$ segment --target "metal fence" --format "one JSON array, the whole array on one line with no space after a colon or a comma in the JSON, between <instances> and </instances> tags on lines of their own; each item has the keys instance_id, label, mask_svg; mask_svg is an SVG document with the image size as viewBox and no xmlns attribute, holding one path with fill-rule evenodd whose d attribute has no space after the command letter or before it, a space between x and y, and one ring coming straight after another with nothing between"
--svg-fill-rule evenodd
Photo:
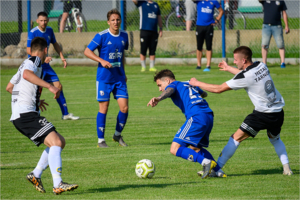
<instances>
[{"instance_id":1,"label":"metal fence","mask_svg":"<svg viewBox=\"0 0 300 200\"><path fill-rule=\"evenodd\" d=\"M82 0L82 12L86 25L82 33L76 33L77 29L74 25L72 30L67 30L63 33L59 33L59 17L62 13L63 7L63 3L59 0L31 0L31 14L32 26L38 26L35 22L37 13L41 11L45 11L49 14L50 20L48 25L52 27L55 33L58 42L62 44L64 51L67 57L83 57L82 52L96 33L108 28L106 20L106 15L109 10L113 8L120 8L120 0L99 1L91 0ZM263 20L262 5L256 0L229 0L229 4L226 8L225 14L226 18L226 52L231 53L233 49L240 45L247 45L251 47L256 55L260 58L261 46L261 31ZM158 0L157 2L160 6L164 29L163 37L159 39L158 47L156 53L157 57L195 57L196 49L195 23L193 23L191 31L187 32L186 27L185 18L186 14L184 1L180 0ZM5 0L1 0L1 57L26 57L26 53L22 49L26 48L27 26L27 0L17 0L13 1ZM299 57L299 0L286 0L287 12L289 19L290 34L284 35L286 51L286 57ZM130 36L130 51L127 52L128 56L139 56L139 11L131 0L125 0L125 30L127 30ZM216 24L213 42L213 57L221 57L221 46L222 42L221 31L221 24ZM279 57L277 48L273 38L269 50L269 56ZM55 57L55 52L50 49L50 53ZM18 50L19 54L11 55Z\"/></svg>"}]
</instances>

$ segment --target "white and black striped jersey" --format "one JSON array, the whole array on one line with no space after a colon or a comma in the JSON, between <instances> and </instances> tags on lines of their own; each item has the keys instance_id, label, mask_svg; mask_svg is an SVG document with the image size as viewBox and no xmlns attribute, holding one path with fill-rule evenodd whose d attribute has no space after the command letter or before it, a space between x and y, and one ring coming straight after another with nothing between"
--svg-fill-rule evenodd
<instances>
[{"instance_id":1,"label":"white and black striped jersey","mask_svg":"<svg viewBox=\"0 0 300 200\"><path fill-rule=\"evenodd\" d=\"M23 62L19 68L17 73L14 75L10 81L14 86L12 92L12 103L11 101L12 114L10 120L11 121L16 120L14 119L20 118L20 114L22 113L35 112L39 112L39 108L38 106L42 88L41 87L31 83L23 78L23 74L26 69L34 72L34 74L41 78L42 78L42 73L41 60L38 56L34 56L27 59Z\"/></svg>"},{"instance_id":2,"label":"white and black striped jersey","mask_svg":"<svg viewBox=\"0 0 300 200\"><path fill-rule=\"evenodd\" d=\"M285 104L284 99L275 87L269 71L267 67L264 63L260 62L255 62L244 70L241 71L237 74L230 80L226 82L228 86L232 89L237 90L243 88L245 89L247 93L255 107L255 110L260 112L267 113L280 112Z\"/></svg>"}]
</instances>

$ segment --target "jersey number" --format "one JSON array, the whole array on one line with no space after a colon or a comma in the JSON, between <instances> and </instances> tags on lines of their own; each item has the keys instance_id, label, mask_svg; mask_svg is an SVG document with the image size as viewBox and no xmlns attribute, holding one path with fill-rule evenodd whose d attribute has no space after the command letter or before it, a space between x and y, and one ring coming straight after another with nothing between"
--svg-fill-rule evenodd
<instances>
[{"instance_id":1,"label":"jersey number","mask_svg":"<svg viewBox=\"0 0 300 200\"><path fill-rule=\"evenodd\" d=\"M199 94L199 92L194 88L196 87L192 87L194 86L184 84L185 87L188 87L189 91L189 95L190 99L201 98L202 98Z\"/></svg>"}]
</instances>

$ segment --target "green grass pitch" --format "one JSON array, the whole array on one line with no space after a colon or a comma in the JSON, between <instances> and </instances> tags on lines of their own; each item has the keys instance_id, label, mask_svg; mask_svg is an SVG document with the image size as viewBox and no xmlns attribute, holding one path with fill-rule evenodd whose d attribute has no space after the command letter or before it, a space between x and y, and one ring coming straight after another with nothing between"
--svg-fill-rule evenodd
<instances>
[{"instance_id":1,"label":"green grass pitch","mask_svg":"<svg viewBox=\"0 0 300 200\"><path fill-rule=\"evenodd\" d=\"M299 199L299 67L288 65L285 70L276 65L270 65L269 69L275 85L285 99L285 120L282 130L281 137L286 146L294 176L282 176L282 166L273 147L267 138L266 131L261 131L256 138L250 138L242 142L235 154L223 168L228 177L227 179L214 178L202 179L195 173L203 168L200 164L190 162L174 156L169 153L170 145L175 134L184 122L185 117L169 98L161 102L154 108L145 106L151 98L160 94L156 85L153 81L153 73L149 72L141 73L139 66L125 66L128 79L129 103L129 117L123 133L124 139L129 146L125 148L112 141L117 115L119 109L116 101L112 98L108 112L105 138L110 148L104 149L97 148L96 117L98 110L98 104L96 100L96 67L69 66L68 68L54 67L63 85L69 111L81 117L78 121L61 121L61 113L58 105L50 92L44 89L42 96L49 104L48 110L40 115L46 117L66 139L66 146L62 153L63 167L62 177L64 181L78 184L79 188L72 192L66 192L58 197L52 194L52 178L49 168L44 172L42 178L46 193L42 194L36 191L26 179L26 174L33 170L36 165L45 146L37 147L30 141L17 131L9 120L11 113L10 103L11 98L5 87L17 68L2 67L1 72L1 199L161 199ZM216 159L230 137L237 129L245 118L254 108L247 94L244 90L215 94L209 93L206 99L215 113L214 127L210 136L210 145L208 149ZM158 69L171 69L175 74L177 80L185 81L193 77L208 83L220 84L232 78L232 74L218 70L216 66L212 66L211 72L205 73L201 70L195 70L195 66L157 66ZM139 179L135 173L135 164L142 159L150 159L156 164L156 173L153 179Z\"/></svg>"}]
</instances>

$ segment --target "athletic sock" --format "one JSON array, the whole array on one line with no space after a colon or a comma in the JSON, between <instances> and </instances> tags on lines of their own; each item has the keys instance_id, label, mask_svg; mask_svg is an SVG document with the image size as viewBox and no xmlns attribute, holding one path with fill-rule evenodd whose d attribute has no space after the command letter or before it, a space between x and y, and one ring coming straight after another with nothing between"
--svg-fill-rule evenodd
<instances>
[{"instance_id":1,"label":"athletic sock","mask_svg":"<svg viewBox=\"0 0 300 200\"><path fill-rule=\"evenodd\" d=\"M283 165L289 163L289 162L285 146L281 139L280 140L280 136L279 138L269 138L269 140L274 147L277 154L282 164Z\"/></svg>"},{"instance_id":2,"label":"athletic sock","mask_svg":"<svg viewBox=\"0 0 300 200\"><path fill-rule=\"evenodd\" d=\"M198 153L198 154L202 154L203 156L204 157L210 160L214 160L215 162L215 160L209 151L203 148L201 148L201 149ZM220 168L218 164L217 165L215 168L213 168L216 173Z\"/></svg>"},{"instance_id":3,"label":"athletic sock","mask_svg":"<svg viewBox=\"0 0 300 200\"><path fill-rule=\"evenodd\" d=\"M146 68L146 60L141 60L141 64L142 68Z\"/></svg>"},{"instance_id":4,"label":"athletic sock","mask_svg":"<svg viewBox=\"0 0 300 200\"><path fill-rule=\"evenodd\" d=\"M177 150L176 155L178 157L180 157L187 160L194 162L198 162L198 157L200 157L199 160L200 162L199 163L201 164L204 158L204 157L193 150L189 148L185 147L181 147Z\"/></svg>"},{"instance_id":5,"label":"athletic sock","mask_svg":"<svg viewBox=\"0 0 300 200\"><path fill-rule=\"evenodd\" d=\"M217 164L218 164L221 169L226 163L233 155L238 147L240 143L232 138L233 137L230 137L227 144L223 149L218 159Z\"/></svg>"},{"instance_id":6,"label":"athletic sock","mask_svg":"<svg viewBox=\"0 0 300 200\"><path fill-rule=\"evenodd\" d=\"M59 104L62 114L63 115L67 115L69 114L68 111L65 96L64 98L63 90L62 92L61 90L60 95L58 99L56 99L58 104Z\"/></svg>"},{"instance_id":7,"label":"athletic sock","mask_svg":"<svg viewBox=\"0 0 300 200\"><path fill-rule=\"evenodd\" d=\"M105 114L98 112L97 119L97 132L98 138L103 139L104 139L105 128L106 120L106 114Z\"/></svg>"},{"instance_id":8,"label":"athletic sock","mask_svg":"<svg viewBox=\"0 0 300 200\"><path fill-rule=\"evenodd\" d=\"M155 64L155 60L150 60L150 68L153 68Z\"/></svg>"},{"instance_id":9,"label":"athletic sock","mask_svg":"<svg viewBox=\"0 0 300 200\"><path fill-rule=\"evenodd\" d=\"M48 166L48 159L49 151L49 147L47 147L43 152L38 163L36 167L33 171L33 173L36 178L40 178L43 172Z\"/></svg>"},{"instance_id":10,"label":"athletic sock","mask_svg":"<svg viewBox=\"0 0 300 200\"><path fill-rule=\"evenodd\" d=\"M62 148L58 146L52 146L51 148L50 146L48 158L49 165L53 179L53 183L54 187L58 187L59 183L62 181L61 175L62 171L62 163L61 154Z\"/></svg>"},{"instance_id":11,"label":"athletic sock","mask_svg":"<svg viewBox=\"0 0 300 200\"><path fill-rule=\"evenodd\" d=\"M124 128L126 124L128 116L128 113L124 113L120 111L119 112L117 118L116 129L115 134L116 136L120 136L122 131Z\"/></svg>"}]
</instances>

